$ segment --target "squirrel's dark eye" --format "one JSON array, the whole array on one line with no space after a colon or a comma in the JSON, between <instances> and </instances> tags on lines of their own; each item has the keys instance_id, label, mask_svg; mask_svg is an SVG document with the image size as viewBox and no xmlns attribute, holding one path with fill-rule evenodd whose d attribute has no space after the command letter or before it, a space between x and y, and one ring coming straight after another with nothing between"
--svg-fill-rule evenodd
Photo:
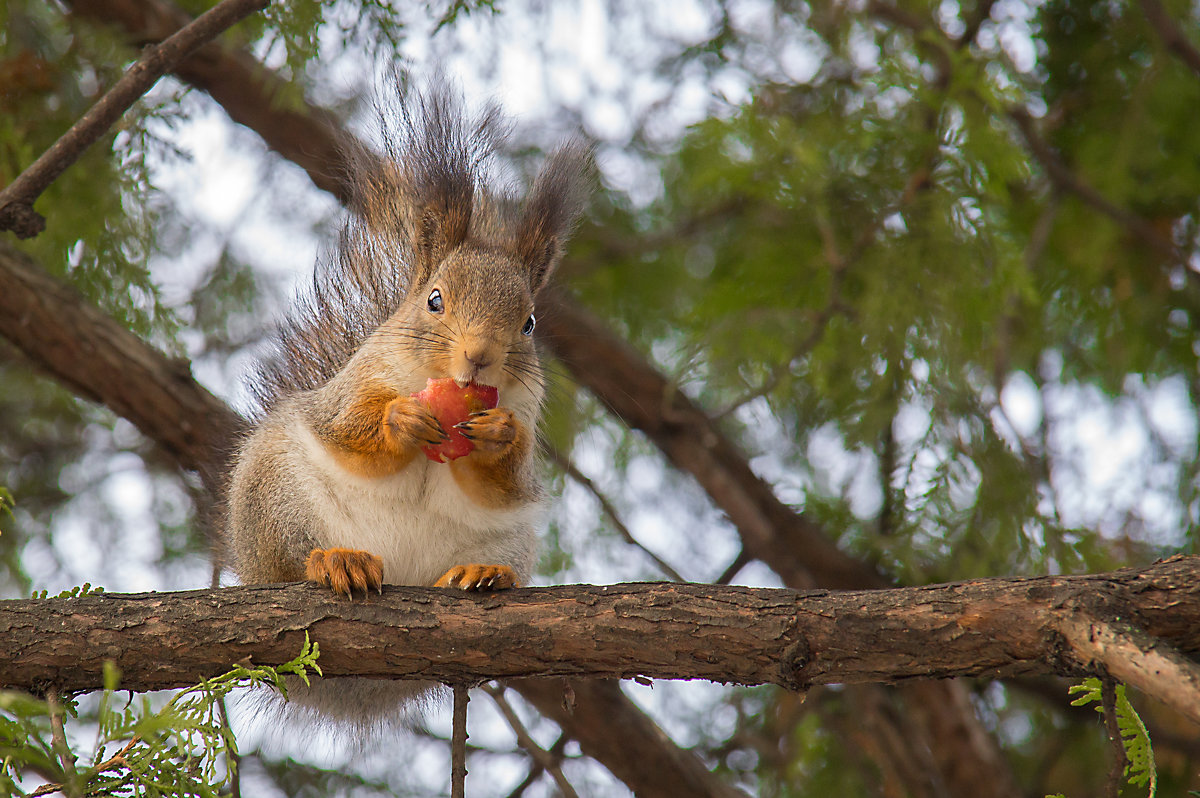
<instances>
[{"instance_id":1,"label":"squirrel's dark eye","mask_svg":"<svg viewBox=\"0 0 1200 798\"><path fill-rule=\"evenodd\" d=\"M535 317L531 314L529 318L526 321L521 331L523 335L527 336L531 335L535 327L536 322Z\"/></svg>"},{"instance_id":2,"label":"squirrel's dark eye","mask_svg":"<svg viewBox=\"0 0 1200 798\"><path fill-rule=\"evenodd\" d=\"M428 310L431 312L441 314L444 309L444 304L440 290L436 288L434 288L428 298L427 303Z\"/></svg>"}]
</instances>

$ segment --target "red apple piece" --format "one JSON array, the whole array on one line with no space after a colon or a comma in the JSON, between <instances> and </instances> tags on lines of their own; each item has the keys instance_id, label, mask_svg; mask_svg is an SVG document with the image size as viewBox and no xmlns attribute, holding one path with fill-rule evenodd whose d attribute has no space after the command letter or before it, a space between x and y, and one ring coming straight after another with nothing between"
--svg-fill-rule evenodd
<instances>
[{"instance_id":1,"label":"red apple piece","mask_svg":"<svg viewBox=\"0 0 1200 798\"><path fill-rule=\"evenodd\" d=\"M428 379L425 389L410 395L430 411L449 435L447 440L435 446L425 445L420 448L428 458L436 462L446 462L462 457L474 449L474 444L456 429L455 425L467 420L472 413L495 408L498 403L498 391L495 387L473 383L460 387L452 378Z\"/></svg>"}]
</instances>

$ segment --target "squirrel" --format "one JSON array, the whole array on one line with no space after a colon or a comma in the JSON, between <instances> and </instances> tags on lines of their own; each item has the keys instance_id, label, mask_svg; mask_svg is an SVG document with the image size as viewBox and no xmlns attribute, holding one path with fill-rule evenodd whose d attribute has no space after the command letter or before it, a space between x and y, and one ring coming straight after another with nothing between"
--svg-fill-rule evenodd
<instances>
[{"instance_id":1,"label":"squirrel","mask_svg":"<svg viewBox=\"0 0 1200 798\"><path fill-rule=\"evenodd\" d=\"M534 299L562 257L563 247L582 209L591 148L574 140L549 157L522 201L488 184L484 167L507 136L507 124L494 104L472 117L444 81L403 96L382 156L360 147L349 154L352 209L333 255L319 262L311 288L280 327L273 353L260 363L251 387L263 411L237 452L226 501L226 536L234 570L242 584L311 580L347 597L395 584L493 591L529 583L535 563L543 490L538 481L535 438L544 392L543 373L534 344ZM421 447L443 443L450 432L413 396L433 378L497 388L499 406L476 413L456 427L475 444L468 454L443 464L422 456ZM353 678L325 680L341 687L315 685L299 702L328 717L360 720L382 713L422 687Z\"/></svg>"}]
</instances>

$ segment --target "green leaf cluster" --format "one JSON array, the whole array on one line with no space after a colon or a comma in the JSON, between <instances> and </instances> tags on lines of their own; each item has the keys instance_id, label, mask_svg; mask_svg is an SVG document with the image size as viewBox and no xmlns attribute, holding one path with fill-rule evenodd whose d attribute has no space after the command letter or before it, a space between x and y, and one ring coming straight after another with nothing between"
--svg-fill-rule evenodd
<instances>
[{"instance_id":1,"label":"green leaf cluster","mask_svg":"<svg viewBox=\"0 0 1200 798\"><path fill-rule=\"evenodd\" d=\"M1115 713L1122 744L1128 761L1124 773L1131 785L1148 788L1148 797L1153 798L1156 794L1158 781L1153 750L1147 729L1137 712L1127 698L1125 684L1115 684ZM1070 703L1074 706L1084 706L1097 702L1096 711L1103 714L1103 683L1097 677L1089 677L1083 683L1069 687L1069 694L1079 696Z\"/></svg>"},{"instance_id":2,"label":"green leaf cluster","mask_svg":"<svg viewBox=\"0 0 1200 798\"><path fill-rule=\"evenodd\" d=\"M123 796L194 796L198 798L217 798L234 773L238 754L236 741L224 718L224 700L234 689L262 685L286 694L286 675L309 682L309 670L320 674L318 645L306 638L298 657L278 667L237 667L175 694L157 710L148 696L142 696L121 706L116 697L120 675L110 662L105 665L104 689L93 720L96 732L90 755L81 755L63 738L55 739L65 727L66 716L79 717L78 704L72 700L45 701L17 691L0 691L0 796L31 796L22 786L32 773L70 796L104 795Z\"/></svg>"}]
</instances>

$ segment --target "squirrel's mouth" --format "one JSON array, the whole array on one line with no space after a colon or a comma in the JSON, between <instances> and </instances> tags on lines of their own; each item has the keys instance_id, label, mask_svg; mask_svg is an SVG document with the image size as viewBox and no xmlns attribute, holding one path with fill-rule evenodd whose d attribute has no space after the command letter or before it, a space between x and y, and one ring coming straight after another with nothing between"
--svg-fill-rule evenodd
<instances>
[{"instance_id":1,"label":"squirrel's mouth","mask_svg":"<svg viewBox=\"0 0 1200 798\"><path fill-rule=\"evenodd\" d=\"M493 387L498 387L496 378L501 376L499 369L493 368L493 364L487 363L480 365L468 360L458 368L450 369L448 375L460 389L472 384L485 385Z\"/></svg>"},{"instance_id":2,"label":"squirrel's mouth","mask_svg":"<svg viewBox=\"0 0 1200 798\"><path fill-rule=\"evenodd\" d=\"M479 375L472 377L467 377L455 376L451 378L459 390L468 388L470 386L475 386L495 389L498 393L501 386L491 384L491 381L484 381L477 378Z\"/></svg>"}]
</instances>

